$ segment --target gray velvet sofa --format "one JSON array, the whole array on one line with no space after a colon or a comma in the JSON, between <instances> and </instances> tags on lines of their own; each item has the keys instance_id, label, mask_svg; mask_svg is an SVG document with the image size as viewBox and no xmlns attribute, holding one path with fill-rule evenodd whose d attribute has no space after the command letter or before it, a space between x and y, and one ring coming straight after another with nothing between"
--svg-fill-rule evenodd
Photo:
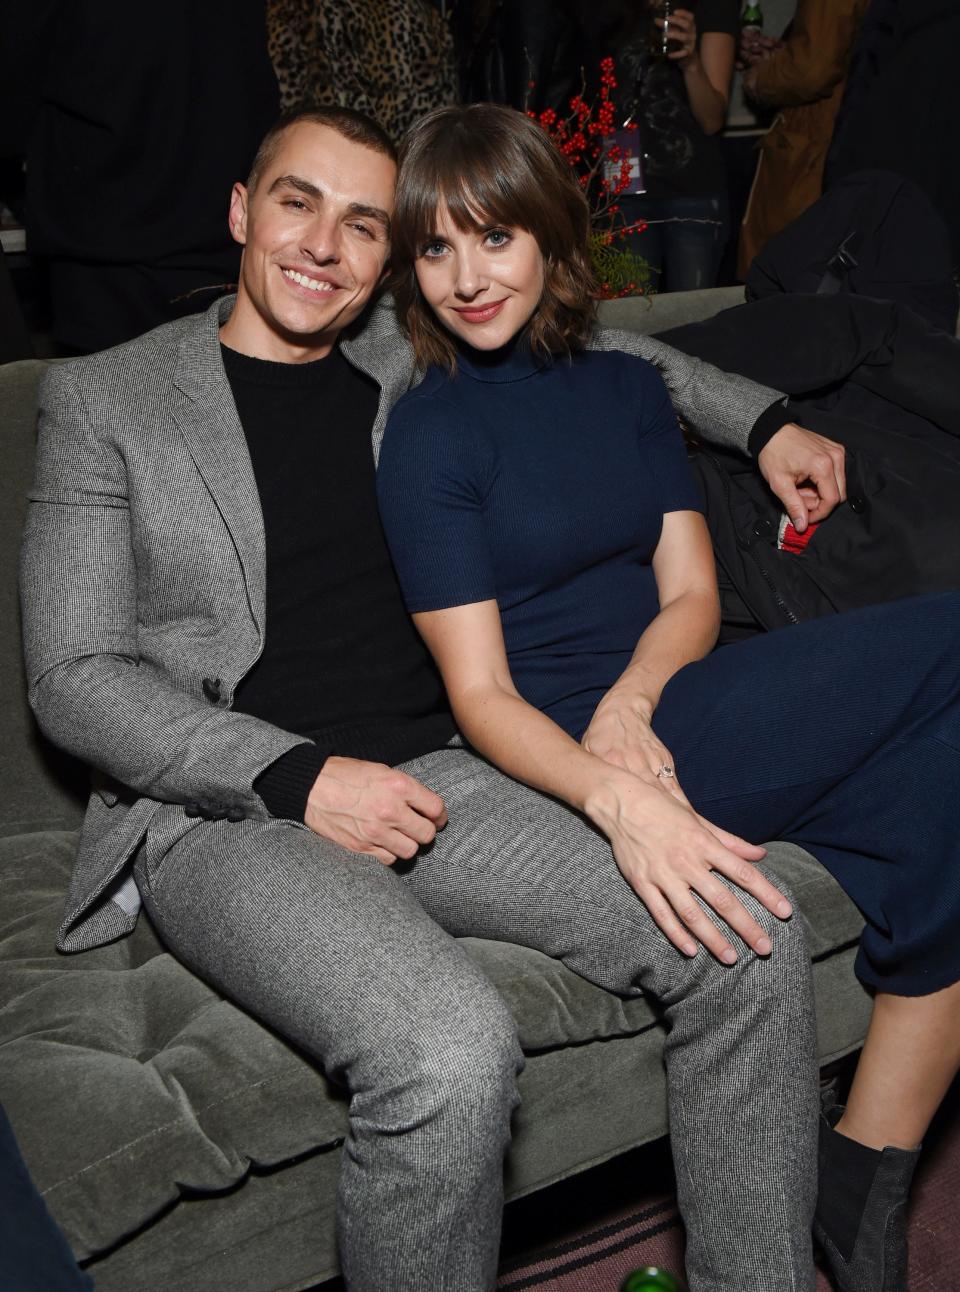
<instances>
[{"instance_id":1,"label":"gray velvet sofa","mask_svg":"<svg viewBox=\"0 0 960 1292\"><path fill-rule=\"evenodd\" d=\"M53 950L81 814L84 772L61 761L38 737L27 710L21 669L15 567L33 450L36 391L45 364L30 360L0 367L0 428L3 462L0 514L0 666L4 721L0 753L0 1091L34 1180L101 1292L196 1292L294 1292L336 1273L333 1221L339 1150L346 1123L347 1103L301 1055L206 987L163 951L143 915L133 937L71 958ZM510 945L468 939L466 948L494 981L515 1014L528 1060L506 1173L510 1198L538 1189L666 1133L661 1025L645 1000L623 1001L585 983L539 953ZM794 846L775 845L771 858L798 898L814 955L821 1058L826 1062L856 1048L864 1034L871 1002L853 978L852 961L861 922L855 909L821 868ZM716 292L606 306L608 321L649 331L710 314L738 296Z\"/></svg>"}]
</instances>

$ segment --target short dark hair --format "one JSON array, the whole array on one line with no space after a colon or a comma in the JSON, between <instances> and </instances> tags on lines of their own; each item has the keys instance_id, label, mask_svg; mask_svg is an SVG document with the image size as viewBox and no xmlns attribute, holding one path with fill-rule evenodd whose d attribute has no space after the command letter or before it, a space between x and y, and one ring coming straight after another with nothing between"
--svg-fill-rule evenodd
<instances>
[{"instance_id":1,"label":"short dark hair","mask_svg":"<svg viewBox=\"0 0 960 1292\"><path fill-rule=\"evenodd\" d=\"M392 232L392 258L399 319L411 339L418 362L456 370L456 349L452 338L424 301L415 276L415 264L424 246L436 232L437 210L444 204L455 225L463 231L479 230L494 222L521 228L535 237L546 264L542 297L528 326L530 345L546 354L568 353L585 345L595 324L596 286L589 258L590 211L573 171L539 125L518 110L494 104L484 103L435 109L412 126L402 142L395 214Z\"/></svg>"},{"instance_id":2,"label":"short dark hair","mask_svg":"<svg viewBox=\"0 0 960 1292\"><path fill-rule=\"evenodd\" d=\"M396 164L398 160L397 150L387 133L371 116L354 109L332 105L320 105L313 107L301 107L284 114L271 128L263 138L252 163L246 183L247 189L252 193L276 154L283 135L292 127L302 122L325 126L347 139L388 157Z\"/></svg>"}]
</instances>

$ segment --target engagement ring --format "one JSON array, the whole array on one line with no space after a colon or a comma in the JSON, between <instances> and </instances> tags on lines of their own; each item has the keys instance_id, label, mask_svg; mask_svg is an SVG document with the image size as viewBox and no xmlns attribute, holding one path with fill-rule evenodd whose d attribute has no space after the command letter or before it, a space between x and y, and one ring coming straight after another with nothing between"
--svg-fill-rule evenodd
<instances>
[{"instance_id":1,"label":"engagement ring","mask_svg":"<svg viewBox=\"0 0 960 1292\"><path fill-rule=\"evenodd\" d=\"M674 777L674 768L666 763L660 765L657 775L659 778L670 779Z\"/></svg>"}]
</instances>

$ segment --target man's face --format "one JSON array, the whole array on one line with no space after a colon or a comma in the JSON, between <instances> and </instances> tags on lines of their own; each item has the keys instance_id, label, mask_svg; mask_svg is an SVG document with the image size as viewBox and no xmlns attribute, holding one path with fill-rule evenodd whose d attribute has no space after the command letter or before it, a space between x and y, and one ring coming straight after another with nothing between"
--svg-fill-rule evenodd
<instances>
[{"instance_id":1,"label":"man's face","mask_svg":"<svg viewBox=\"0 0 960 1292\"><path fill-rule=\"evenodd\" d=\"M389 250L389 221L393 210L396 167L389 157L346 139L329 127L302 121L287 130L252 194L242 184L235 185L230 208L230 225L234 238L244 246L237 305L222 334L227 344L251 356L285 362L301 362L327 354L340 333L360 313L386 273Z\"/></svg>"}]
</instances>

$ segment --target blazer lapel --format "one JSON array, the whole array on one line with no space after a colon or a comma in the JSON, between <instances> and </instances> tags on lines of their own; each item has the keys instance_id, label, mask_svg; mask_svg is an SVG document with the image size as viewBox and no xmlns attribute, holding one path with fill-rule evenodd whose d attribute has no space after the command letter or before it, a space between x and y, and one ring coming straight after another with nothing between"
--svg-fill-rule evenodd
<instances>
[{"instance_id":1,"label":"blazer lapel","mask_svg":"<svg viewBox=\"0 0 960 1292\"><path fill-rule=\"evenodd\" d=\"M234 298L229 296L215 303L198 322L198 327L181 341L174 381L185 400L172 410L192 458L218 508L230 534L244 572L251 609L261 636L264 628L266 584L264 527L261 505L249 452L220 355L219 326L229 315Z\"/></svg>"},{"instance_id":2,"label":"blazer lapel","mask_svg":"<svg viewBox=\"0 0 960 1292\"><path fill-rule=\"evenodd\" d=\"M387 418L395 403L409 388L415 378L412 348L398 327L391 299L384 296L350 331L341 342L341 351L351 364L375 380L380 387L380 396L377 416L371 432L374 461L378 461L380 447Z\"/></svg>"}]
</instances>

